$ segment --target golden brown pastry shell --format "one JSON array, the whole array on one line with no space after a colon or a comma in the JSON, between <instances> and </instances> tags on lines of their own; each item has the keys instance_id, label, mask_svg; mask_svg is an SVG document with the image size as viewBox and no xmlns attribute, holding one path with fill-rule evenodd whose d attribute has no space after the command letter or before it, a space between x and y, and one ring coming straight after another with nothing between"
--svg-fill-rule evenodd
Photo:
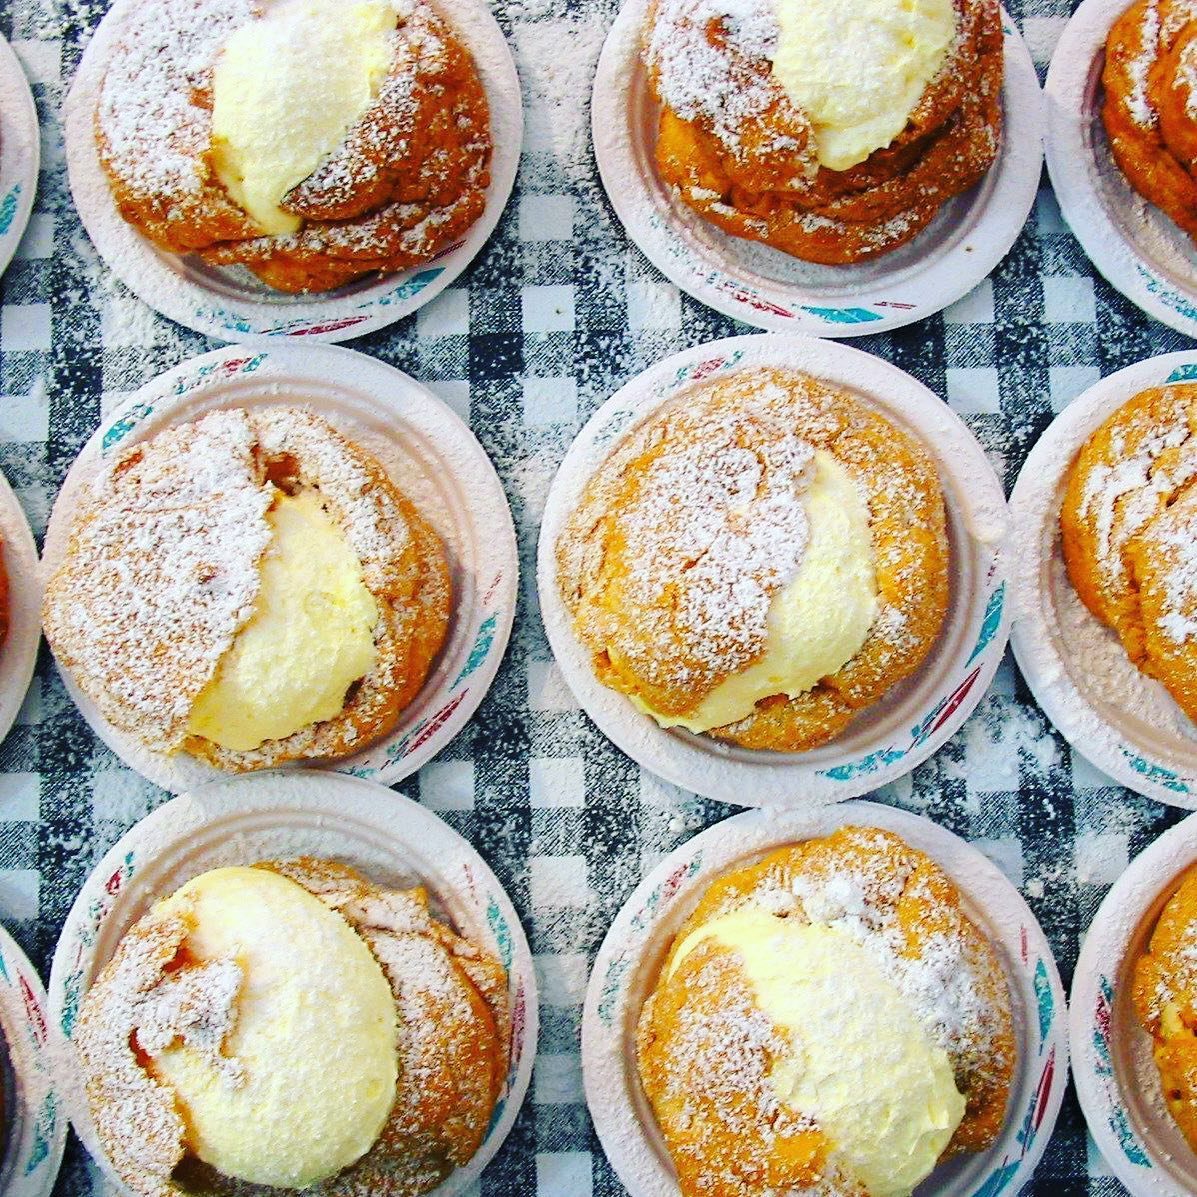
<instances>
[{"instance_id":1,"label":"golden brown pastry shell","mask_svg":"<svg viewBox=\"0 0 1197 1197\"><path fill-rule=\"evenodd\" d=\"M648 52L649 82L661 107L655 154L661 177L687 205L727 233L767 244L801 259L831 265L863 261L890 252L916 238L949 199L969 189L982 178L997 157L1002 129L1003 37L998 0L955 0L958 37L945 65L925 90L901 135L861 163L842 172L823 167L815 159L809 121L772 77L770 61L751 57L733 44L722 26L700 24L686 4L673 6L669 38L704 40L728 56L726 87L733 92L744 78L769 89L772 97L765 111L743 125L734 144L728 144L705 116L681 116L663 99L658 66ZM662 0L652 0L645 35L664 19Z\"/></svg>"},{"instance_id":2,"label":"golden brown pastry shell","mask_svg":"<svg viewBox=\"0 0 1197 1197\"><path fill-rule=\"evenodd\" d=\"M1168 541L1178 532L1197 528L1197 495L1189 472L1197 470L1197 384L1182 383L1146 390L1132 397L1103 422L1082 447L1070 469L1060 515L1063 554L1069 577L1084 605L1104 624L1116 632L1133 664L1162 683L1191 720L1197 720L1197 647L1190 638L1178 641L1164 631L1168 572L1176 566L1176 550ZM1110 527L1106 530L1101 512L1093 508L1091 493L1109 473L1142 452L1167 428L1175 428L1184 439L1153 457L1146 485L1127 490L1112 501Z\"/></svg>"},{"instance_id":3,"label":"golden brown pastry shell","mask_svg":"<svg viewBox=\"0 0 1197 1197\"><path fill-rule=\"evenodd\" d=\"M376 98L337 150L284 198L282 208L305 221L298 233L267 237L230 197L211 165L211 65L206 63L195 81L193 64L182 62L163 75L150 74L152 83L163 77L190 95L182 119L160 133L164 147L192 158L197 182L193 187L162 190L160 178L138 161L157 150L152 140L135 152L114 146L101 115L114 66L104 78L95 127L99 157L121 215L162 250L180 254L195 253L216 266L243 265L269 286L284 292L316 292L334 289L372 272L396 272L433 259L460 240L485 209L491 149L488 101L471 54L427 0L417 0L401 19L390 73ZM160 11L145 15L148 24L165 19L184 29L209 19L202 0L164 0ZM135 12L131 26L114 50L114 57L162 53L155 28L140 29ZM429 53L430 38L441 45L443 52Z\"/></svg>"},{"instance_id":4,"label":"golden brown pastry shell","mask_svg":"<svg viewBox=\"0 0 1197 1197\"><path fill-rule=\"evenodd\" d=\"M750 984L730 950L710 940L695 947L669 977L678 946L704 925L749 903L758 890L793 892L796 880L828 881L846 870L898 881L881 899L897 919L910 955L918 957L936 935L957 936L964 944L964 958L996 1020L991 1030L992 1058L978 1069L964 1056L953 1060L957 1087L966 1099L965 1115L940 1160L987 1149L996 1139L1004 1123L1017 1056L1008 984L994 948L961 907L960 891L934 861L889 831L846 826L825 837L777 849L754 864L734 869L712 882L675 935L654 988L642 1009L636 1034L639 1076L678 1172L682 1197L743 1197L766 1188L800 1190L830 1179L832 1191L868 1196L846 1176L831 1174L829 1140L817 1126L790 1117L783 1105L771 1125L763 1112L774 1107L764 1090L774 1055L788 1047L778 1034L758 1025L750 1032L760 1046L758 1067L725 1089L717 1077L685 1078L677 1067L689 1026L707 1019L712 1027L734 1026L744 1033L747 1019L759 1018Z\"/></svg>"},{"instance_id":5,"label":"golden brown pastry shell","mask_svg":"<svg viewBox=\"0 0 1197 1197\"><path fill-rule=\"evenodd\" d=\"M950 554L940 479L929 451L880 413L843 390L794 371L761 368L690 386L631 431L594 473L556 546L559 588L578 637L589 651L598 681L670 716L684 716L738 669L720 668L695 651L695 630L676 623L661 633L657 610L639 604L625 584L631 567L622 523L637 504L637 492L648 470L665 454L704 442L704 430L727 409L745 413L745 447L765 455L778 438L794 431L813 447L827 450L846 466L863 492L869 510L880 613L859 652L842 669L795 699L780 695L762 700L747 719L706 733L754 749L800 752L834 739L861 712L919 667L938 637L948 607ZM685 585L685 569L677 574L677 586Z\"/></svg>"}]
</instances>

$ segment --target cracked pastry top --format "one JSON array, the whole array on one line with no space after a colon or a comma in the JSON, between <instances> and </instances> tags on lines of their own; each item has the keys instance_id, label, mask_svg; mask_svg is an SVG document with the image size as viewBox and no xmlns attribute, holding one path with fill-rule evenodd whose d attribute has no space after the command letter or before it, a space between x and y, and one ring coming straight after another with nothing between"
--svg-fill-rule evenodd
<instances>
[{"instance_id":1,"label":"cracked pastry top","mask_svg":"<svg viewBox=\"0 0 1197 1197\"><path fill-rule=\"evenodd\" d=\"M675 1166L682 1197L753 1197L782 1192L804 1197L907 1197L939 1163L964 1152L983 1152L996 1140L1004 1124L1017 1056L1008 985L994 947L963 910L957 887L934 862L889 831L848 826L825 838L789 845L713 881L674 939L637 1023L637 1055L640 1080Z\"/></svg>"},{"instance_id":2,"label":"cracked pastry top","mask_svg":"<svg viewBox=\"0 0 1197 1197\"><path fill-rule=\"evenodd\" d=\"M913 437L848 392L792 370L748 369L688 387L633 429L596 470L556 543L558 587L598 678L662 725L732 740L748 748L801 751L829 741L921 664L937 638L949 601L949 550L940 480L929 452Z\"/></svg>"},{"instance_id":3,"label":"cracked pastry top","mask_svg":"<svg viewBox=\"0 0 1197 1197\"><path fill-rule=\"evenodd\" d=\"M927 226L947 201L978 183L998 156L1002 129L1003 37L998 0L804 0L651 0L643 36L643 55L651 88L660 108L655 157L660 176L684 203L727 233L765 243L799 258L825 264L848 264L887 253L910 241Z\"/></svg>"},{"instance_id":4,"label":"cracked pastry top","mask_svg":"<svg viewBox=\"0 0 1197 1197\"><path fill-rule=\"evenodd\" d=\"M202 0L140 0L127 12L100 87L94 121L99 157L120 214L161 249L178 254L196 253L212 265L243 265L270 286L285 292L326 291L374 271L395 272L429 260L457 243L485 209L491 148L488 104L475 62L430 0Z\"/></svg>"},{"instance_id":5,"label":"cracked pastry top","mask_svg":"<svg viewBox=\"0 0 1197 1197\"><path fill-rule=\"evenodd\" d=\"M1060 516L1063 553L1069 577L1081 600L1097 619L1117 634L1129 658L1141 671L1161 683L1189 718L1197 721L1197 486L1197 384L1180 384L1146 390L1130 398L1096 430L1081 449L1070 470Z\"/></svg>"},{"instance_id":6,"label":"cracked pastry top","mask_svg":"<svg viewBox=\"0 0 1197 1197\"><path fill-rule=\"evenodd\" d=\"M1101 113L1114 159L1133 190L1160 209L1191 237L1197 238L1197 4L1190 0L1139 0L1129 6L1112 27L1107 39L1102 77L1103 95Z\"/></svg>"},{"instance_id":7,"label":"cracked pastry top","mask_svg":"<svg viewBox=\"0 0 1197 1197\"><path fill-rule=\"evenodd\" d=\"M300 1189L317 1197L419 1197L471 1159L483 1141L506 1078L511 1025L505 970L496 958L434 916L424 890L385 890L334 860L305 858L204 872L158 903L129 929L84 996L73 1033L95 1133L113 1169L138 1197L179 1197L186 1193L250 1195Z\"/></svg>"},{"instance_id":8,"label":"cracked pastry top","mask_svg":"<svg viewBox=\"0 0 1197 1197\"><path fill-rule=\"evenodd\" d=\"M64 556L47 585L43 611L45 633L59 663L109 722L156 753L188 752L220 768L237 771L270 767L292 760L331 760L356 753L390 732L421 687L446 635L451 590L444 550L435 532L375 460L307 408L279 406L216 411L113 454L80 498Z\"/></svg>"}]
</instances>

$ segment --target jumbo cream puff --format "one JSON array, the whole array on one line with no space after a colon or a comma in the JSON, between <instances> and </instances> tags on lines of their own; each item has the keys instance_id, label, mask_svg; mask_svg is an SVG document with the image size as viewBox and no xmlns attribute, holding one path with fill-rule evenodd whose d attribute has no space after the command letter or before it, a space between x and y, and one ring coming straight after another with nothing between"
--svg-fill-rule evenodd
<instances>
[{"instance_id":1,"label":"jumbo cream puff","mask_svg":"<svg viewBox=\"0 0 1197 1197\"><path fill-rule=\"evenodd\" d=\"M925 447L871 406L842 390L794 370L746 369L687 388L632 429L593 474L556 544L558 583L577 636L591 654L596 676L661 725L724 738L749 747L798 752L826 742L918 668L936 640L948 606L949 556L942 491L934 461Z\"/></svg>"},{"instance_id":2,"label":"jumbo cream puff","mask_svg":"<svg viewBox=\"0 0 1197 1197\"><path fill-rule=\"evenodd\" d=\"M659 114L655 157L661 176L683 203L726 232L770 245L804 260L830 264L854 263L893 251L919 235L948 201L978 183L998 156L1002 132L1003 35L998 0L802 0L739 0L734 4L697 0L651 0L643 36L643 56Z\"/></svg>"},{"instance_id":3,"label":"jumbo cream puff","mask_svg":"<svg viewBox=\"0 0 1197 1197\"><path fill-rule=\"evenodd\" d=\"M962 911L958 890L937 865L889 831L847 826L824 838L787 846L713 881L675 937L638 1020L638 1074L678 1173L682 1197L733 1197L786 1192L851 1194L855 1197L907 1197L943 1159L992 1145L1004 1123L1016 1056L1009 992L1001 964L987 938Z\"/></svg>"},{"instance_id":4,"label":"jumbo cream puff","mask_svg":"<svg viewBox=\"0 0 1197 1197\"><path fill-rule=\"evenodd\" d=\"M326 291L374 271L397 271L430 260L459 241L485 209L492 146L487 99L476 64L455 30L424 0L280 0L264 6L248 0L142 0L129 6L102 80L94 116L98 156L120 214L158 247L172 253L195 253L214 265L242 265L278 291Z\"/></svg>"},{"instance_id":5,"label":"jumbo cream puff","mask_svg":"<svg viewBox=\"0 0 1197 1197\"><path fill-rule=\"evenodd\" d=\"M344 1196L415 1197L434 1188L478 1151L504 1082L510 1026L505 969L493 956L431 915L424 890L383 890L336 861L300 859L204 872L161 900L128 930L84 997L74 1033L95 1133L116 1174L139 1197L176 1197L182 1193L297 1191Z\"/></svg>"},{"instance_id":6,"label":"jumbo cream puff","mask_svg":"<svg viewBox=\"0 0 1197 1197\"><path fill-rule=\"evenodd\" d=\"M1159 681L1191 720L1197 720L1197 487L1197 385L1184 383L1149 389L1131 397L1100 425L1083 445L1069 471L1060 517L1063 553L1069 578L1086 607L1118 636L1129 658L1140 670Z\"/></svg>"},{"instance_id":7,"label":"jumbo cream puff","mask_svg":"<svg viewBox=\"0 0 1197 1197\"><path fill-rule=\"evenodd\" d=\"M375 460L307 408L225 409L164 431L113 456L80 499L64 557L47 584L43 624L58 661L109 722L158 753L185 751L230 771L263 768L298 759L329 760L356 753L389 732L421 686L446 634L451 589L444 552L436 533Z\"/></svg>"}]
</instances>

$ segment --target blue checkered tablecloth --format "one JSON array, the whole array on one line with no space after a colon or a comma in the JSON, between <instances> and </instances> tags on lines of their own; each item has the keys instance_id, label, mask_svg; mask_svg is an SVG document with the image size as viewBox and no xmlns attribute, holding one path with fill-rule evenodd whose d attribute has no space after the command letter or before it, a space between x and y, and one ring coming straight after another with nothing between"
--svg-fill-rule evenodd
<instances>
[{"instance_id":1,"label":"blue checkered tablecloth","mask_svg":"<svg viewBox=\"0 0 1197 1197\"><path fill-rule=\"evenodd\" d=\"M672 351L746 329L677 293L628 242L605 199L588 142L589 83L616 0L497 0L494 7L515 51L525 93L527 130L517 188L494 238L461 280L414 317L350 344L414 374L465 416L498 468L515 514L525 575L512 645L492 691L469 726L437 760L397 788L427 805L474 842L507 887L525 923L540 974L542 1029L532 1088L514 1132L480 1184L485 1196L606 1197L624 1192L605 1161L585 1109L578 1052L580 1013L589 963L618 907L648 868L677 844L731 811L654 780L608 743L579 710L551 659L538 614L533 565L539 515L552 474L582 422L630 376ZM24 504L39 540L60 479L103 411L156 374L214 345L148 310L101 265L74 212L66 177L60 121L61 103L83 46L105 9L105 0L2 0L0 25L26 68L41 114L43 166L36 211L17 257L0 283L0 466ZM1187 339L1144 316L1100 280L1065 226L1045 180L1032 220L994 275L940 317L856 343L915 374L965 417L1009 488L1031 445L1057 412L1098 378L1144 357L1189 346ZM1077 758L1048 725L1008 656L977 712L937 756L874 797L922 812L977 844L1021 888L1052 942L1067 986L1083 931L1120 869L1181 814L1130 794ZM46 976L60 924L84 877L113 840L167 796L125 768L94 738L67 698L43 646L37 677L16 727L0 748L0 915ZM1031 1192L1049 1197L1123 1193L1092 1148L1071 1090ZM1013 0L1008 4L1042 70L1074 5L1065 0ZM86 1194L92 1185L84 1155L72 1139L56 1194Z\"/></svg>"}]
</instances>

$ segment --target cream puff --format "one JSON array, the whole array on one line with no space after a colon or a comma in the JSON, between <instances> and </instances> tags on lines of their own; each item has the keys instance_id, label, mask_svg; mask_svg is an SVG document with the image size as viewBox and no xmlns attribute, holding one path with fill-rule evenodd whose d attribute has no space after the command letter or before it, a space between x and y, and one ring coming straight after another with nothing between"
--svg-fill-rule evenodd
<instances>
[{"instance_id":1,"label":"cream puff","mask_svg":"<svg viewBox=\"0 0 1197 1197\"><path fill-rule=\"evenodd\" d=\"M46 635L59 662L109 722L158 753L185 751L229 771L263 768L298 759L329 760L356 753L389 732L422 684L447 632L450 591L445 553L435 532L373 458L308 409L281 406L217 411L132 446L105 464L78 505L67 548L47 587L43 612Z\"/></svg>"},{"instance_id":2,"label":"cream puff","mask_svg":"<svg viewBox=\"0 0 1197 1197\"><path fill-rule=\"evenodd\" d=\"M876 410L839 388L787 369L750 369L692 386L673 398L634 428L596 470L556 544L559 590L600 682L619 691L660 725L716 736L752 748L799 751L825 743L920 666L938 636L949 602L949 557L943 497L937 470L927 448Z\"/></svg>"}]
</instances>

